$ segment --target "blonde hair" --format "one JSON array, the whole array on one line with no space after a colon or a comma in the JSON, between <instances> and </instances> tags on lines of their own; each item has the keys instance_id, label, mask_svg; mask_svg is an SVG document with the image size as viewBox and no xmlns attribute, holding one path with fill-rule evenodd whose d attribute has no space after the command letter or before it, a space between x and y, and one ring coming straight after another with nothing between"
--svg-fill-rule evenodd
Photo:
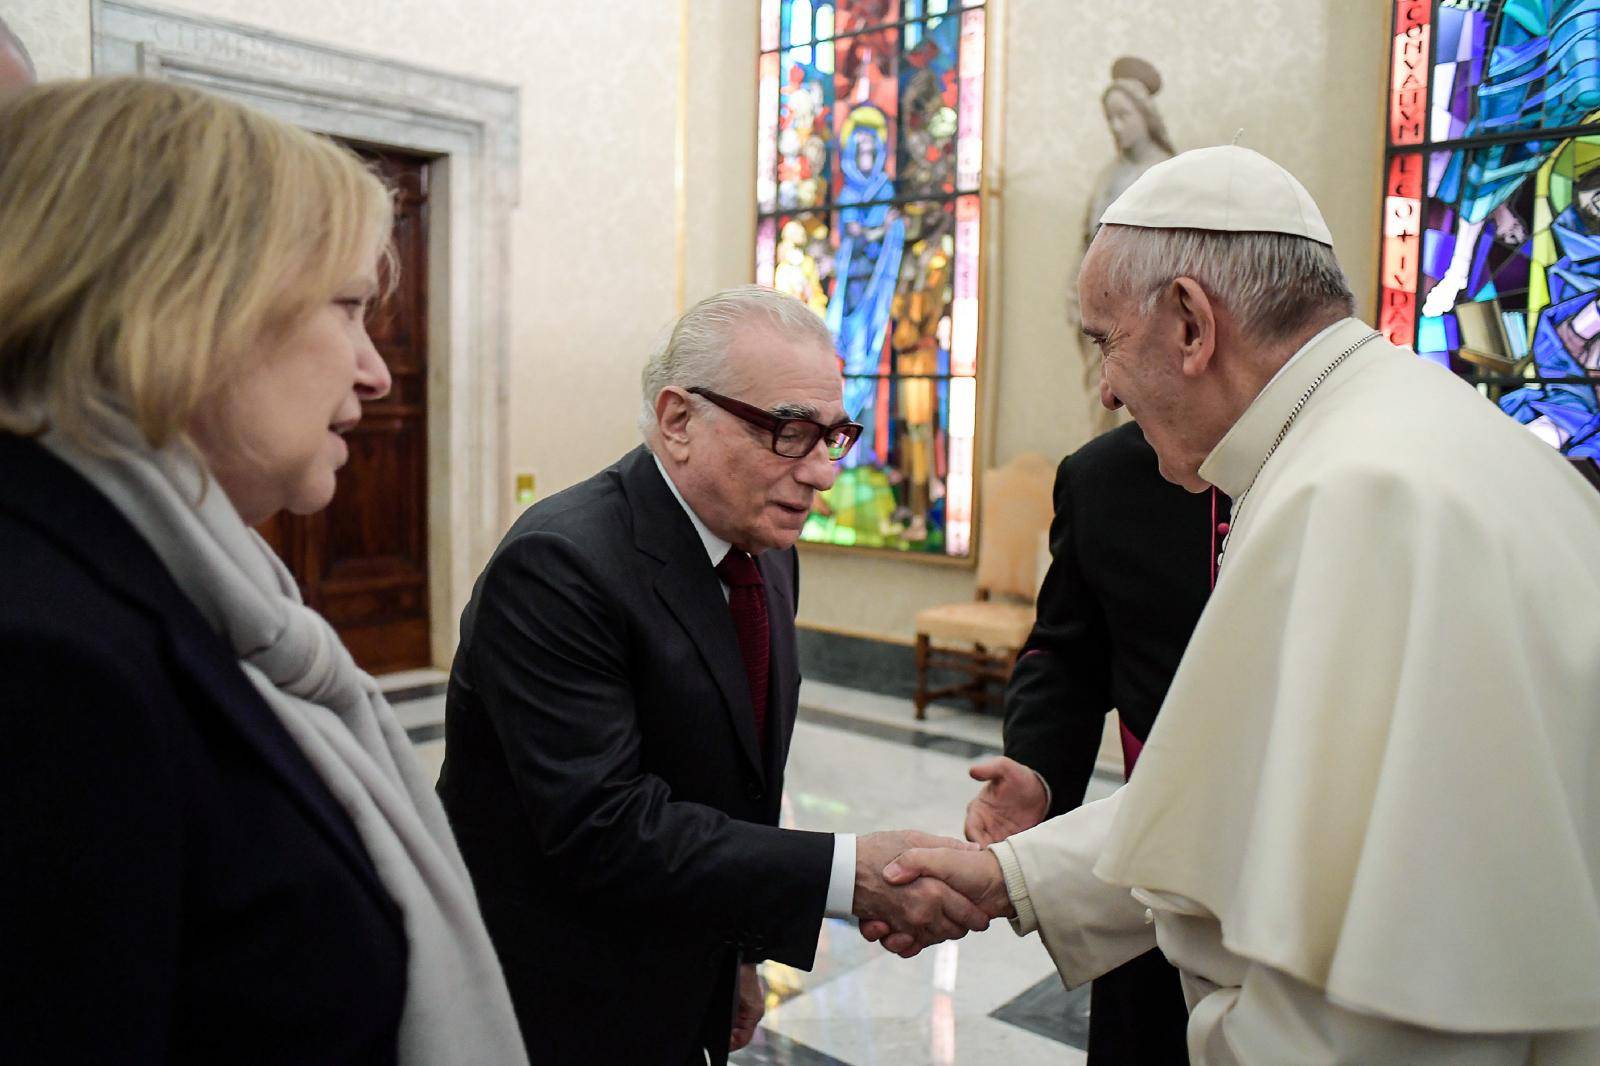
<instances>
[{"instance_id":1,"label":"blonde hair","mask_svg":"<svg viewBox=\"0 0 1600 1066\"><path fill-rule=\"evenodd\" d=\"M52 429L89 448L105 447L108 420L130 420L154 448L182 440L198 408L216 398L268 346L387 253L392 214L389 191L351 152L329 141L203 91L154 80L119 78L48 83L0 99L0 431L29 435Z\"/></svg>"}]
</instances>

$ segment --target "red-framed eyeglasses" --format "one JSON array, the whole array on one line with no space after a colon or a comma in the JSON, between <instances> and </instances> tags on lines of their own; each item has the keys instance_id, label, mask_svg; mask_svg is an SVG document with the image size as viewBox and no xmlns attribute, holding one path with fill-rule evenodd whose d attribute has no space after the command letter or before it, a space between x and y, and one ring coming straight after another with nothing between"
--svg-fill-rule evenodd
<instances>
[{"instance_id":1,"label":"red-framed eyeglasses","mask_svg":"<svg viewBox=\"0 0 1600 1066\"><path fill-rule=\"evenodd\" d=\"M848 420L826 425L810 419L779 416L745 402L696 386L686 390L701 397L741 419L771 434L771 451L784 458L803 458L814 450L819 441L825 442L830 459L836 461L847 455L861 434L863 426Z\"/></svg>"}]
</instances>

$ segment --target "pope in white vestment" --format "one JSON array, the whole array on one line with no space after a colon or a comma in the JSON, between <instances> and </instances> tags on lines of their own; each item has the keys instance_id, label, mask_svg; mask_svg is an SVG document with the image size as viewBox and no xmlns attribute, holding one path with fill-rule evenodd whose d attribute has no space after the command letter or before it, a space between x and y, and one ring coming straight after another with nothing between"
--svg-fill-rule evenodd
<instances>
[{"instance_id":1,"label":"pope in white vestment","mask_svg":"<svg viewBox=\"0 0 1600 1066\"><path fill-rule=\"evenodd\" d=\"M1191 1011L1190 1048L1196 1062L1600 1063L1600 497L1553 451L1442 368L1376 339L1360 347L1315 391L1237 514L1217 584L1130 783L1112 796L993 846L1012 884L1020 931L1038 930L1068 985L1080 984L1157 944L1181 971ZM1322 333L1287 365L1209 456L1200 474L1234 497L1243 494L1294 402L1334 356L1372 330L1351 318Z\"/></svg>"},{"instance_id":2,"label":"pope in white vestment","mask_svg":"<svg viewBox=\"0 0 1600 1066\"><path fill-rule=\"evenodd\" d=\"M1445 369L1389 344L1361 321L1344 317L1307 340L1235 418L1197 470L1237 502L1217 582L1130 782L1115 795L992 845L1019 933L1038 931L1068 986L1077 986L1157 945L1180 970L1190 1011L1189 1048L1194 1063L1600 1064L1600 497L1562 458ZM1277 166L1249 152L1242 174L1271 166L1297 189L1288 224L1253 227L1325 240L1309 196ZM1186 200L1145 190L1143 204ZM1119 225L1144 224L1131 207Z\"/></svg>"}]
</instances>

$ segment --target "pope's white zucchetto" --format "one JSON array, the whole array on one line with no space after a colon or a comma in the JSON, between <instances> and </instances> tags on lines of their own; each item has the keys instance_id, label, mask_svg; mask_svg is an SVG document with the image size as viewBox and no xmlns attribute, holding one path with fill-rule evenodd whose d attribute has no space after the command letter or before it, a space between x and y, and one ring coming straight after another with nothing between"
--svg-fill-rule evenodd
<instances>
[{"instance_id":1,"label":"pope's white zucchetto","mask_svg":"<svg viewBox=\"0 0 1600 1066\"><path fill-rule=\"evenodd\" d=\"M1190 150L1152 166L1103 212L1100 222L1141 228L1190 229L1231 232L1274 232L1302 237L1330 246L1334 243L1323 216L1304 186L1288 171L1255 150L1229 145Z\"/></svg>"}]
</instances>

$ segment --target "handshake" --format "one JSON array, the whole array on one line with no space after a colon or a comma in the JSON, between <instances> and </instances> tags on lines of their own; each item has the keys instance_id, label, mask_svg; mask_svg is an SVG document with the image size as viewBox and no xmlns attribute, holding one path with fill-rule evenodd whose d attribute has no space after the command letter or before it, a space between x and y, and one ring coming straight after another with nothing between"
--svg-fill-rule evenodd
<instances>
[{"instance_id":1,"label":"handshake","mask_svg":"<svg viewBox=\"0 0 1600 1066\"><path fill-rule=\"evenodd\" d=\"M997 858L983 846L1039 823L1049 803L1044 787L1032 770L1003 757L973 767L970 775L986 784L968 808L965 829L967 842L911 830L873 833L858 838L853 906L864 937L907 959L933 944L962 937L969 931L984 931L993 918L1016 916Z\"/></svg>"}]
</instances>

